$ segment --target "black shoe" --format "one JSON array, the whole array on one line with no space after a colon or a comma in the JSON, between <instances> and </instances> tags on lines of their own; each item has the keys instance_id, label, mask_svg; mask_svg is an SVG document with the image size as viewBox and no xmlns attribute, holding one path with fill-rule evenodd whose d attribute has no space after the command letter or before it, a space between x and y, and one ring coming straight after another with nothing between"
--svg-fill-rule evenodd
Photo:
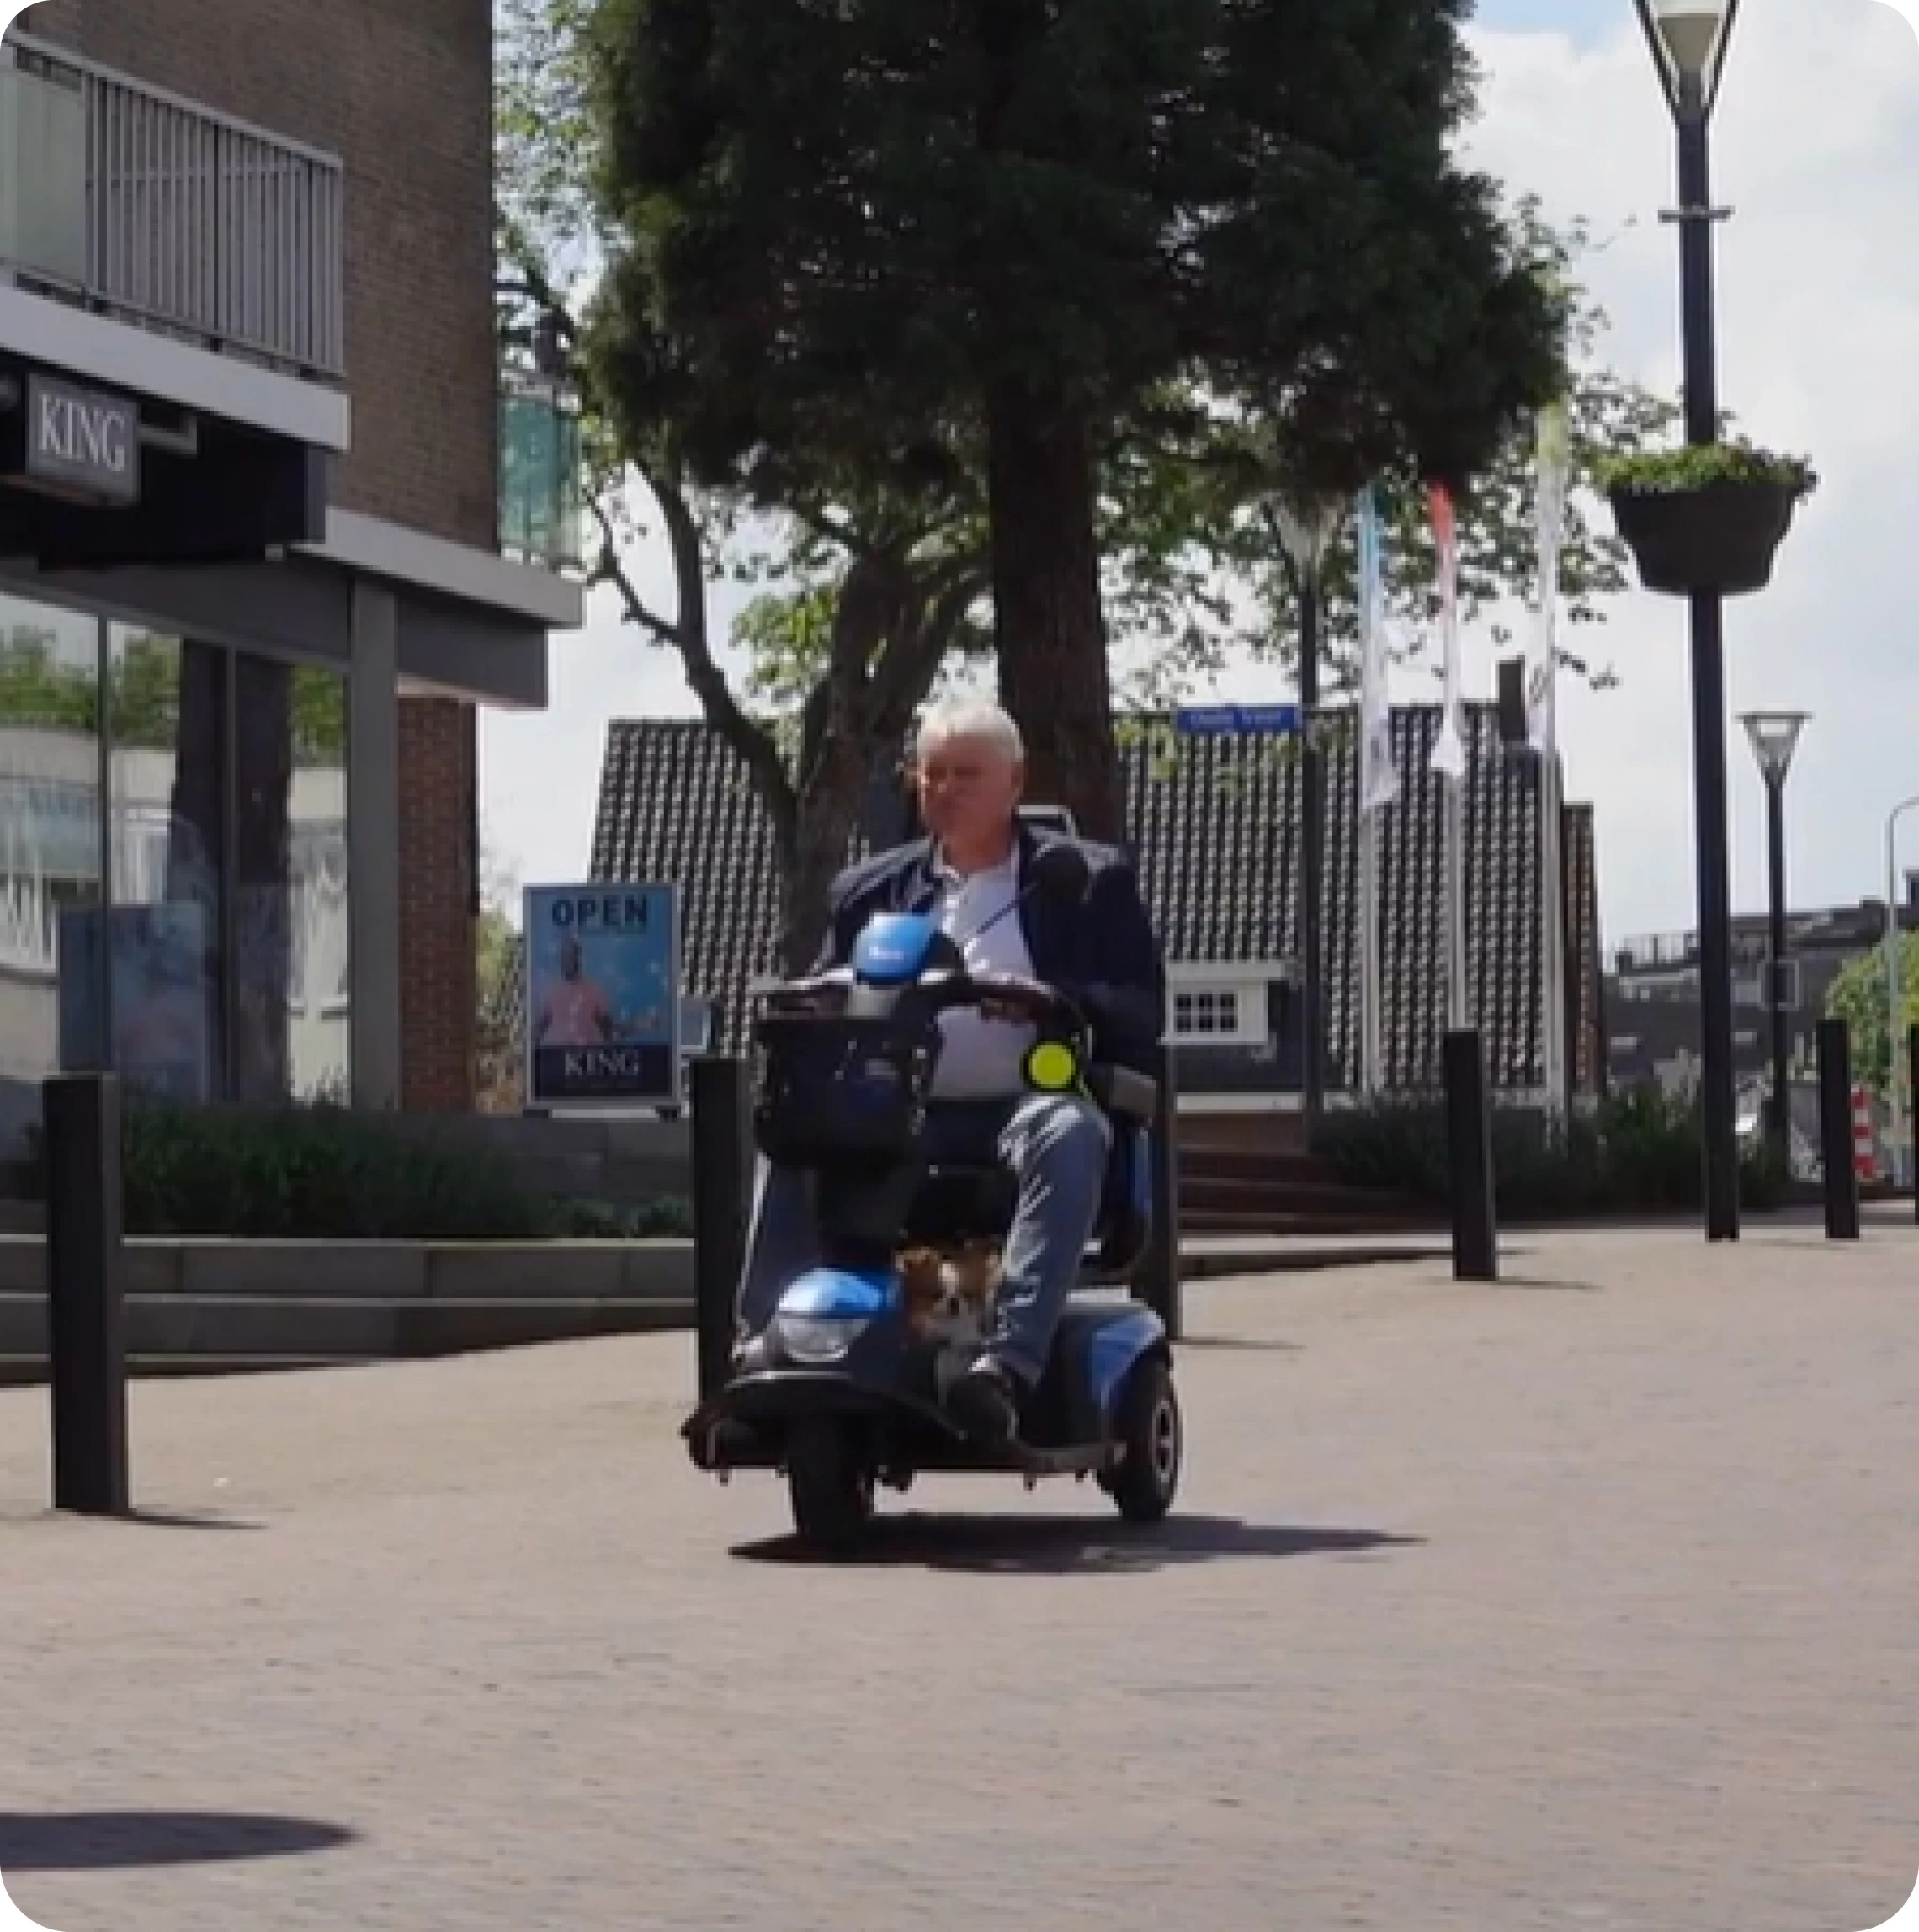
<instances>
[{"instance_id":1,"label":"black shoe","mask_svg":"<svg viewBox=\"0 0 1919 1932\"><path fill-rule=\"evenodd\" d=\"M1007 1372L990 1358L981 1357L958 1377L949 1392L946 1406L966 1437L984 1446L1002 1448L1017 1436L1019 1419L1017 1388Z\"/></svg>"}]
</instances>

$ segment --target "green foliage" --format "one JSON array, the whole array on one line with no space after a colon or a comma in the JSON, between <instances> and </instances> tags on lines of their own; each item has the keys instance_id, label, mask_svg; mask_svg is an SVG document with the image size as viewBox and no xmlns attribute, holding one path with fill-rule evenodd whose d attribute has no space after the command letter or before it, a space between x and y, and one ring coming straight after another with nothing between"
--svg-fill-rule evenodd
<instances>
[{"instance_id":1,"label":"green foliage","mask_svg":"<svg viewBox=\"0 0 1919 1932\"><path fill-rule=\"evenodd\" d=\"M1855 1078L1883 1096L1886 1091L1890 1067L1888 1051L1886 960L1882 945L1849 959L1827 989L1826 1016L1844 1020L1847 1026L1851 1067ZM1904 1006L1899 1021L1901 1054L1907 1028L1919 1024L1919 932L1906 932L1898 940L1900 978Z\"/></svg>"},{"instance_id":2,"label":"green foliage","mask_svg":"<svg viewBox=\"0 0 1919 1932\"><path fill-rule=\"evenodd\" d=\"M1525 257L1491 181L1454 167L1449 146L1471 103L1460 0L1303 9L1288 0L1085 0L1064 9L1028 1L599 0L592 19L596 109L606 146L598 186L614 245L591 336L595 376L628 443L668 433L693 478L770 503L859 482L936 503L970 474L984 479L1002 685L1027 732L1037 780L1098 832L1118 831L1105 615L1114 555L1099 543L1099 465L1113 438L1188 388L1225 425L1268 425L1291 483L1346 491L1399 463L1461 485L1489 462L1506 433L1563 386L1565 319L1559 294Z\"/></svg>"},{"instance_id":3,"label":"green foliage","mask_svg":"<svg viewBox=\"0 0 1919 1932\"><path fill-rule=\"evenodd\" d=\"M668 1199L635 1211L556 1199L522 1184L510 1162L492 1152L425 1141L332 1106L289 1106L277 1109L186 1108L139 1097L128 1104L124 1115L124 1200L127 1231L136 1235L277 1239L534 1240L566 1238L634 1238L688 1231L685 1204Z\"/></svg>"},{"instance_id":4,"label":"green foliage","mask_svg":"<svg viewBox=\"0 0 1919 1932\"><path fill-rule=\"evenodd\" d=\"M1411 451L1426 470L1464 480L1483 465L1502 431L1558 384L1560 317L1501 219L1494 183L1453 166L1447 143L1470 107L1470 66L1456 0L1305 9L1275 0L1087 0L1074 7L860 0L827 10L799 0L598 0L591 26L604 162L599 185L620 246L607 284L605 365L632 421L673 420L708 481L842 460L873 476L937 475L998 385L1113 422L1161 382L1196 375L1242 408L1284 413L1301 472L1348 487Z\"/></svg>"},{"instance_id":5,"label":"green foliage","mask_svg":"<svg viewBox=\"0 0 1919 1932\"><path fill-rule=\"evenodd\" d=\"M1579 279L1581 261L1597 249L1584 221L1552 229L1531 196L1518 201L1513 220L1524 258L1555 292L1566 331L1571 367L1565 395L1570 472L1558 569L1560 667L1602 689L1617 684L1615 672L1570 639L1604 622L1606 602L1634 585L1629 551L1600 507L1602 469L1609 459L1650 449L1668 435L1679 417L1676 406L1607 369L1601 353L1609 320ZM1296 652L1299 586L1275 526L1272 508L1289 464L1287 449L1270 424L1224 432L1216 426L1178 446L1207 483L1187 523L1172 573L1183 578L1179 629L1156 628L1165 649L1146 695L1163 700L1242 650L1289 666ZM1498 647L1512 641L1502 609L1538 599L1536 430L1531 417L1514 423L1459 500L1459 592L1463 622L1486 624ZM1401 460L1374 479L1382 526L1388 649L1401 662L1420 659L1435 628L1437 556L1424 482L1416 463ZM1324 688L1333 696L1356 689L1359 619L1356 518L1346 498L1319 572ZM1136 464L1135 489L1150 501L1161 486ZM1236 605L1216 596L1221 576L1244 588Z\"/></svg>"},{"instance_id":6,"label":"green foliage","mask_svg":"<svg viewBox=\"0 0 1919 1932\"><path fill-rule=\"evenodd\" d=\"M1735 438L1703 445L1619 454L1607 458L1599 469L1600 486L1610 496L1684 494L1728 485L1772 484L1787 486L1799 501L1812 495L1819 480L1807 459L1762 450L1744 438Z\"/></svg>"},{"instance_id":7,"label":"green foliage","mask_svg":"<svg viewBox=\"0 0 1919 1932\"><path fill-rule=\"evenodd\" d=\"M19 625L0 639L0 724L98 736L102 724L102 685L93 669L56 658L50 634ZM104 708L115 745L127 749L177 750L179 733L181 646L173 639L136 634L109 656ZM296 763L302 767L337 767L343 762L345 745L345 686L342 677L319 667L301 666L292 671L292 723Z\"/></svg>"},{"instance_id":8,"label":"green foliage","mask_svg":"<svg viewBox=\"0 0 1919 1932\"><path fill-rule=\"evenodd\" d=\"M1698 1208L1704 1200L1704 1135L1697 1100L1675 1098L1655 1085L1628 1090L1565 1122L1507 1108L1494 1110L1492 1152L1496 1208L1502 1218L1542 1221L1678 1213ZM1423 1100L1395 1100L1326 1117L1325 1151L1344 1181L1405 1195L1429 1207L1443 1208L1449 1200L1445 1113L1442 1103ZM1785 1198L1788 1180L1769 1144L1760 1144L1741 1155L1741 1192L1746 1205L1757 1212L1776 1208Z\"/></svg>"}]
</instances>

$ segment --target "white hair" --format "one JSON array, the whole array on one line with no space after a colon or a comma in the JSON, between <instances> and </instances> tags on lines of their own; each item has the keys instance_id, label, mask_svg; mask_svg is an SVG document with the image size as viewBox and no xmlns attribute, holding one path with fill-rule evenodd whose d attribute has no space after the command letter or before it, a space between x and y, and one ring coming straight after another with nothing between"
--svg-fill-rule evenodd
<instances>
[{"instance_id":1,"label":"white hair","mask_svg":"<svg viewBox=\"0 0 1919 1932\"><path fill-rule=\"evenodd\" d=\"M1013 717L996 702L978 698L960 698L944 701L930 708L920 718L916 739L916 756L922 761L935 748L954 740L969 739L990 743L1013 763L1024 762L1024 747L1021 733Z\"/></svg>"}]
</instances>

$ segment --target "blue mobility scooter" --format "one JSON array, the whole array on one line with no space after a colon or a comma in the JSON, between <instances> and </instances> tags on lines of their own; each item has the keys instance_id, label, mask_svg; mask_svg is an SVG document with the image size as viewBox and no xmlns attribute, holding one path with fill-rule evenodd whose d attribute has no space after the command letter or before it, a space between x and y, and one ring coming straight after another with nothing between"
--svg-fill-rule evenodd
<instances>
[{"instance_id":1,"label":"blue mobility scooter","mask_svg":"<svg viewBox=\"0 0 1919 1932\"><path fill-rule=\"evenodd\" d=\"M766 1328L738 1341L725 1381L683 1427L694 1465L724 1479L746 1468L784 1473L800 1542L844 1554L863 1540L881 1485L903 1493L921 1473L999 1472L1024 1478L1092 1476L1129 1521L1154 1522L1172 1508L1180 1473L1183 1433L1166 1324L1133 1296L1085 1291L1137 1289L1154 1237L1156 1082L1128 1069L1093 1063L1087 1017L1057 992L1030 980L970 978L958 947L929 920L890 914L875 918L861 936L851 965L761 995L753 1021L753 1140L768 1160L805 1171L812 1188L821 1262L788 1283ZM1003 1168L930 1164L920 1144L946 1010L985 1000L1024 1010L1036 1025L1026 1076L1034 1091L1082 1092L1105 1112L1114 1130L1103 1201L1079 1285L1060 1320L1045 1376L1023 1403L1017 1439L990 1446L965 1436L940 1401L951 1346L914 1330L897 1257L909 1245L949 1252L971 1240L1003 1239L1013 1218L1016 1187ZM1084 898L1087 866L1076 848L1055 845L1036 855L1027 889Z\"/></svg>"}]
</instances>

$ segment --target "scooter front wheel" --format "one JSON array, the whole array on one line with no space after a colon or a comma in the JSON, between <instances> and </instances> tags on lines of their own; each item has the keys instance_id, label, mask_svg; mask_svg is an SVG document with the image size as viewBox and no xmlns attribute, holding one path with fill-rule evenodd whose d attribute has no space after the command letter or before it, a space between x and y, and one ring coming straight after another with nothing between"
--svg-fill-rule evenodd
<instances>
[{"instance_id":1,"label":"scooter front wheel","mask_svg":"<svg viewBox=\"0 0 1919 1932\"><path fill-rule=\"evenodd\" d=\"M875 1486L874 1473L852 1429L828 1419L812 1419L796 1426L787 1447L787 1477L795 1529L801 1542L829 1555L845 1555L858 1547L869 1530L874 1513Z\"/></svg>"},{"instance_id":2,"label":"scooter front wheel","mask_svg":"<svg viewBox=\"0 0 1919 1932\"><path fill-rule=\"evenodd\" d=\"M1103 1483L1124 1519L1134 1523L1156 1523L1171 1510L1177 1490L1183 1452L1183 1422L1171 1370L1163 1361L1148 1357L1134 1370L1122 1398L1118 1430L1123 1452L1119 1465Z\"/></svg>"}]
</instances>

